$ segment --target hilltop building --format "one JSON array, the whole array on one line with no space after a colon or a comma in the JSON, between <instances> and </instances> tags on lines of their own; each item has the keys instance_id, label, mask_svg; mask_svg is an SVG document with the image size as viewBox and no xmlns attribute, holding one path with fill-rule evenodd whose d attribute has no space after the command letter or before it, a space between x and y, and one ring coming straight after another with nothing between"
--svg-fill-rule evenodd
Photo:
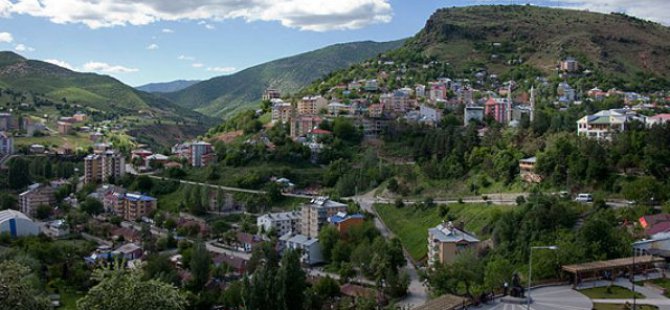
<instances>
[{"instance_id":1,"label":"hilltop building","mask_svg":"<svg viewBox=\"0 0 670 310\"><path fill-rule=\"evenodd\" d=\"M264 91L262 98L263 101L268 101L281 98L281 93L280 91L276 89L269 88Z\"/></svg>"},{"instance_id":2,"label":"hilltop building","mask_svg":"<svg viewBox=\"0 0 670 310\"><path fill-rule=\"evenodd\" d=\"M584 116L584 117L577 121L577 129L578 135L594 139L605 139L609 140L614 133L626 131L631 122L638 121L644 124L646 123L646 117L629 110L623 109L612 109L610 110L603 110L591 115Z\"/></svg>"},{"instance_id":3,"label":"hilltop building","mask_svg":"<svg viewBox=\"0 0 670 310\"><path fill-rule=\"evenodd\" d=\"M476 247L480 241L473 235L465 231L462 224L460 228L455 226L450 222L446 222L428 230L428 262L430 266L437 264L451 264L459 253L468 249Z\"/></svg>"}]
</instances>

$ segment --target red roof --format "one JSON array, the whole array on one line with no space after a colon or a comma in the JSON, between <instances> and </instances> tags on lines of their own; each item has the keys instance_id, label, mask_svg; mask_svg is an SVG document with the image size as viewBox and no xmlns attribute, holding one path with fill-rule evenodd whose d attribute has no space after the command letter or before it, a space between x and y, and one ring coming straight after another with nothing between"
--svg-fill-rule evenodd
<instances>
[{"instance_id":1,"label":"red roof","mask_svg":"<svg viewBox=\"0 0 670 310\"><path fill-rule=\"evenodd\" d=\"M659 214L655 215L650 215L640 218L640 222L645 229L645 233L650 236L658 233L670 231L670 214Z\"/></svg>"},{"instance_id":2,"label":"red roof","mask_svg":"<svg viewBox=\"0 0 670 310\"><path fill-rule=\"evenodd\" d=\"M310 132L311 134L322 135L329 135L333 133L330 131L318 128L317 128L315 129L314 129Z\"/></svg>"}]
</instances>

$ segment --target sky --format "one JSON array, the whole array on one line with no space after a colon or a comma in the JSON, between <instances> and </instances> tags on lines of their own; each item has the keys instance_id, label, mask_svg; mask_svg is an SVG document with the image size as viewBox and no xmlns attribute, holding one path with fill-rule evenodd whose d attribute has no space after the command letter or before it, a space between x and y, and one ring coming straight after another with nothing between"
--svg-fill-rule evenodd
<instances>
[{"instance_id":1,"label":"sky","mask_svg":"<svg viewBox=\"0 0 670 310\"><path fill-rule=\"evenodd\" d=\"M436 9L444 7L489 4L524 4L529 1L465 0L0 0L0 50L11 50L31 59L39 59L78 71L108 74L132 86L183 79L203 79L234 73L257 64L313 50L333 44L365 40L386 41L409 37L418 32ZM563 7L603 12L620 12L670 25L670 0L536 0L529 3L536 5Z\"/></svg>"}]
</instances>

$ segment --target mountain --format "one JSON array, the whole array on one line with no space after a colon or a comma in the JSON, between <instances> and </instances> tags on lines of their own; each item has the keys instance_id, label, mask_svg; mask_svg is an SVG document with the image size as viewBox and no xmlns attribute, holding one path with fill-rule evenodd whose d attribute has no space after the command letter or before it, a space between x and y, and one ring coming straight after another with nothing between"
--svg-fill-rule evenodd
<instances>
[{"instance_id":1,"label":"mountain","mask_svg":"<svg viewBox=\"0 0 670 310\"><path fill-rule=\"evenodd\" d=\"M335 70L341 69L370 58L402 45L403 40L380 43L370 41L340 44L334 45L317 50L263 64L244 70L232 75L218 77L199 83L180 91L164 95L177 104L200 112L206 115L225 116L241 108L253 106L260 100L263 92L266 88L277 88L285 94L297 91L317 79Z\"/></svg>"},{"instance_id":2,"label":"mountain","mask_svg":"<svg viewBox=\"0 0 670 310\"><path fill-rule=\"evenodd\" d=\"M605 14L583 11L527 6L480 6L440 9L427 21L425 28L407 43L397 55L419 53L424 56L450 63L456 72L472 69L483 65L491 71L503 74L514 68L516 63L522 63L546 72L554 71L559 60L565 57L575 57L586 67L617 78L631 78L638 74L650 74L665 78L670 77L670 28L619 13Z\"/></svg>"},{"instance_id":3,"label":"mountain","mask_svg":"<svg viewBox=\"0 0 670 310\"><path fill-rule=\"evenodd\" d=\"M667 89L670 83L670 28L618 13L606 14L573 10L531 6L504 6L498 5L445 8L438 10L428 19L424 28L401 47L388 52L377 60L394 62L397 66L385 66L376 61L337 71L312 84L299 93L323 93L334 86L354 79L378 77L378 72L385 71L391 74L391 78L380 80L381 86L389 88L409 86L443 77L474 79L479 71L497 75L500 80L512 79L522 81L541 76L555 76L559 61L568 57L578 59L581 69L587 69L593 73L572 79L578 89L587 90L595 86L603 88L615 87L622 89L644 91Z\"/></svg>"},{"instance_id":4,"label":"mountain","mask_svg":"<svg viewBox=\"0 0 670 310\"><path fill-rule=\"evenodd\" d=\"M138 90L151 93L166 93L179 91L186 88L198 83L202 81L196 80L175 80L177 81L158 83L152 83L136 87Z\"/></svg>"},{"instance_id":5,"label":"mountain","mask_svg":"<svg viewBox=\"0 0 670 310\"><path fill-rule=\"evenodd\" d=\"M109 76L92 73L80 73L46 62L27 59L13 52L0 52L0 87L8 88L17 91L30 93L56 101L66 101L72 104L77 104L105 112L113 112L120 115L132 115L137 114L141 111L151 111L156 117L171 120L212 123L212 119L190 110L178 106L163 98L137 90Z\"/></svg>"}]
</instances>

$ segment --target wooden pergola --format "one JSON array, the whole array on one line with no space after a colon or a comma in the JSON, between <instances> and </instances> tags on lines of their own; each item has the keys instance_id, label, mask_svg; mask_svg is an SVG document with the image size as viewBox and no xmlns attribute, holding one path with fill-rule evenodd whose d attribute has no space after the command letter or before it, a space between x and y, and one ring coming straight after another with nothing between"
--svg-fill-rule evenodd
<instances>
[{"instance_id":1,"label":"wooden pergola","mask_svg":"<svg viewBox=\"0 0 670 310\"><path fill-rule=\"evenodd\" d=\"M649 255L642 256L630 257L604 261L598 261L580 264L568 265L562 266L562 270L572 275L573 275L573 284L577 284L582 279L594 277L597 277L604 272L608 272L612 275L615 275L620 272L630 272L634 273L639 270L646 270L654 268L656 264L665 262L666 261L662 258Z\"/></svg>"}]
</instances>

